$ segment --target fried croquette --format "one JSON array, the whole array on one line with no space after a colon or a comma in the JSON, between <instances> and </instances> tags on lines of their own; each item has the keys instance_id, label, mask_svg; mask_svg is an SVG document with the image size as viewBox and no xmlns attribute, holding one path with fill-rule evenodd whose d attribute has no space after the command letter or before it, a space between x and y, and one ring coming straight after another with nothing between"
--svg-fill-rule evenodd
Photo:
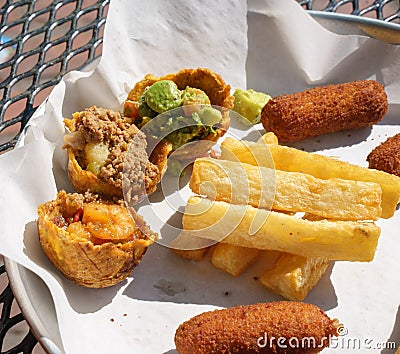
<instances>
[{"instance_id":1,"label":"fried croquette","mask_svg":"<svg viewBox=\"0 0 400 354\"><path fill-rule=\"evenodd\" d=\"M394 136L389 138L384 142L371 151L367 158L369 164L369 168L379 170L396 175L400 177L400 133Z\"/></svg>"},{"instance_id":2,"label":"fried croquette","mask_svg":"<svg viewBox=\"0 0 400 354\"><path fill-rule=\"evenodd\" d=\"M247 354L252 353L317 353L329 345L330 337L337 335L338 322L329 318L322 310L311 304L296 302L281 301L281 302L262 303L206 312L196 316L180 325L177 330L175 336L176 349L180 354L237 353Z\"/></svg>"},{"instance_id":3,"label":"fried croquette","mask_svg":"<svg viewBox=\"0 0 400 354\"><path fill-rule=\"evenodd\" d=\"M266 131L272 131L277 135L280 142L292 142L301 140L311 137L344 130L370 126L379 122L385 115L388 109L387 96L383 87L380 83L373 80L361 80L348 83L318 87L297 93L283 95L273 98L262 108L261 121Z\"/></svg>"}]
</instances>

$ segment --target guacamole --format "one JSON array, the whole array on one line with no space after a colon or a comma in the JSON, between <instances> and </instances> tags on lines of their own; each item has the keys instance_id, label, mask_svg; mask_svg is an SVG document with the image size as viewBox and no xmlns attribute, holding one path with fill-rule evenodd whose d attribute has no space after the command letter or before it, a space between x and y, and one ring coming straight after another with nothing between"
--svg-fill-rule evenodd
<instances>
[{"instance_id":1,"label":"guacamole","mask_svg":"<svg viewBox=\"0 0 400 354\"><path fill-rule=\"evenodd\" d=\"M208 126L212 126L216 124L222 119L222 115L220 111L210 106L204 106L198 113L200 119L203 124Z\"/></svg>"},{"instance_id":2,"label":"guacamole","mask_svg":"<svg viewBox=\"0 0 400 354\"><path fill-rule=\"evenodd\" d=\"M259 123L260 119L260 115L261 111L264 106L272 97L262 92L257 92L251 89L247 90L236 89L233 96L235 97L234 106L233 110L241 115L254 124Z\"/></svg>"},{"instance_id":3,"label":"guacamole","mask_svg":"<svg viewBox=\"0 0 400 354\"><path fill-rule=\"evenodd\" d=\"M157 118L157 125L151 122L143 127L144 134L156 137L163 137L172 144L172 149L175 150L184 145L194 140L201 139L211 134L216 134L214 126L202 120L206 120L213 116L213 122L218 123L222 118L221 112L209 106L206 106L191 114L190 116L184 115L175 116L167 113Z\"/></svg>"},{"instance_id":4,"label":"guacamole","mask_svg":"<svg viewBox=\"0 0 400 354\"><path fill-rule=\"evenodd\" d=\"M148 87L147 87L142 96L144 100L150 109L158 113L163 113L167 111L178 107L182 105L182 96L181 92L173 81L169 80L161 80Z\"/></svg>"},{"instance_id":5,"label":"guacamole","mask_svg":"<svg viewBox=\"0 0 400 354\"><path fill-rule=\"evenodd\" d=\"M186 87L182 94L183 104L183 109L185 113L185 114L189 115L196 111L196 106L194 106L200 104L203 105L209 105L211 104L209 99L207 95L202 90L194 88L188 87Z\"/></svg>"},{"instance_id":6,"label":"guacamole","mask_svg":"<svg viewBox=\"0 0 400 354\"><path fill-rule=\"evenodd\" d=\"M138 111L139 116L145 118L154 118L157 114L157 112L151 109L148 105L145 98L145 95L142 95L139 100L139 104Z\"/></svg>"},{"instance_id":7,"label":"guacamole","mask_svg":"<svg viewBox=\"0 0 400 354\"><path fill-rule=\"evenodd\" d=\"M217 134L213 126L217 124L222 120L222 116L221 112L211 106L210 100L204 91L196 88L186 87L182 92L172 80L160 80L145 89L139 99L138 108L138 114L135 118L135 124L139 127L143 127L144 133L157 138L162 137L171 143L174 151L189 142L194 140L201 139L211 134ZM171 109L182 107L181 111L177 114L168 113ZM158 116L155 124L151 123L156 116Z\"/></svg>"}]
</instances>

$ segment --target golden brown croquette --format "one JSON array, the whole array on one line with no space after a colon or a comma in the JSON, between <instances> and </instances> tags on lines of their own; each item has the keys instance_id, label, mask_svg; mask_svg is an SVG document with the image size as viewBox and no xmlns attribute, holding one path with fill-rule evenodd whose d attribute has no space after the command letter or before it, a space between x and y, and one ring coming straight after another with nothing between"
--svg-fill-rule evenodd
<instances>
[{"instance_id":1,"label":"golden brown croquette","mask_svg":"<svg viewBox=\"0 0 400 354\"><path fill-rule=\"evenodd\" d=\"M337 320L332 320L320 309L314 305L300 302L282 301L278 302L262 303L244 306L238 306L221 310L206 312L196 316L180 325L175 334L175 342L177 351L181 354L236 353L318 353L324 348L329 346L329 338L337 335Z\"/></svg>"},{"instance_id":2,"label":"golden brown croquette","mask_svg":"<svg viewBox=\"0 0 400 354\"><path fill-rule=\"evenodd\" d=\"M348 83L318 87L297 93L282 95L269 100L262 110L261 121L266 131L271 131L276 134L280 142L292 142L311 137L343 130L365 127L378 123L385 115L388 109L387 96L383 87L379 82L372 80L361 80Z\"/></svg>"},{"instance_id":3,"label":"golden brown croquette","mask_svg":"<svg viewBox=\"0 0 400 354\"><path fill-rule=\"evenodd\" d=\"M369 164L369 168L379 170L396 175L400 177L400 133L394 136L389 138L384 142L371 151L367 158Z\"/></svg>"}]
</instances>

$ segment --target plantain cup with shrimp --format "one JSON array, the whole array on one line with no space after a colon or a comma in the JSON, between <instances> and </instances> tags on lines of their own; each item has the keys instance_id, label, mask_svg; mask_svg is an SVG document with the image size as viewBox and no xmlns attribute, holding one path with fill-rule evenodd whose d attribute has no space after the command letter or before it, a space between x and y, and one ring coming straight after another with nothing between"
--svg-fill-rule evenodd
<instances>
[{"instance_id":1,"label":"plantain cup with shrimp","mask_svg":"<svg viewBox=\"0 0 400 354\"><path fill-rule=\"evenodd\" d=\"M99 199L97 195L87 194L69 194L64 191L60 191L55 200L44 203L38 207L38 230L40 243L44 252L53 264L69 279L79 285L94 288L101 288L114 285L128 277L141 260L147 249L157 237L147 226L140 216L121 205Z\"/></svg>"},{"instance_id":2,"label":"plantain cup with shrimp","mask_svg":"<svg viewBox=\"0 0 400 354\"><path fill-rule=\"evenodd\" d=\"M174 158L180 160L192 159L198 156L204 156L221 136L225 134L230 125L229 110L233 108L234 97L230 95L230 86L225 83L221 76L208 69L199 68L197 69L183 69L178 72L160 77L156 77L150 74L146 75L143 80L137 82L130 92L124 104L123 115L133 119L135 124L145 132L148 140L160 141L169 143L171 148L168 154L174 152ZM169 113L174 111L179 112L175 115ZM197 141L205 142L199 145Z\"/></svg>"}]
</instances>

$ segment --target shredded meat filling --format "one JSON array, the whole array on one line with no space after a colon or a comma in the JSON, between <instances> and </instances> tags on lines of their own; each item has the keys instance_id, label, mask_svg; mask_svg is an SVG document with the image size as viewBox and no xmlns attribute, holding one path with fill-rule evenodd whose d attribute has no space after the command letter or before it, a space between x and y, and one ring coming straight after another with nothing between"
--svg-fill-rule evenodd
<instances>
[{"instance_id":1,"label":"shredded meat filling","mask_svg":"<svg viewBox=\"0 0 400 354\"><path fill-rule=\"evenodd\" d=\"M122 189L123 179L123 173L126 174L129 182L128 192L129 202L133 202L139 198L136 195L139 191L144 190L159 173L158 167L151 163L148 159L146 149L147 145L145 135L133 124L131 119L122 117L119 112L93 106L73 115L75 131L65 137L64 144L64 148L72 150L80 166L85 169L88 163L86 158L85 147L88 143L102 143L106 145L109 152L104 164L101 168L98 177L99 178L116 187Z\"/></svg>"}]
</instances>

